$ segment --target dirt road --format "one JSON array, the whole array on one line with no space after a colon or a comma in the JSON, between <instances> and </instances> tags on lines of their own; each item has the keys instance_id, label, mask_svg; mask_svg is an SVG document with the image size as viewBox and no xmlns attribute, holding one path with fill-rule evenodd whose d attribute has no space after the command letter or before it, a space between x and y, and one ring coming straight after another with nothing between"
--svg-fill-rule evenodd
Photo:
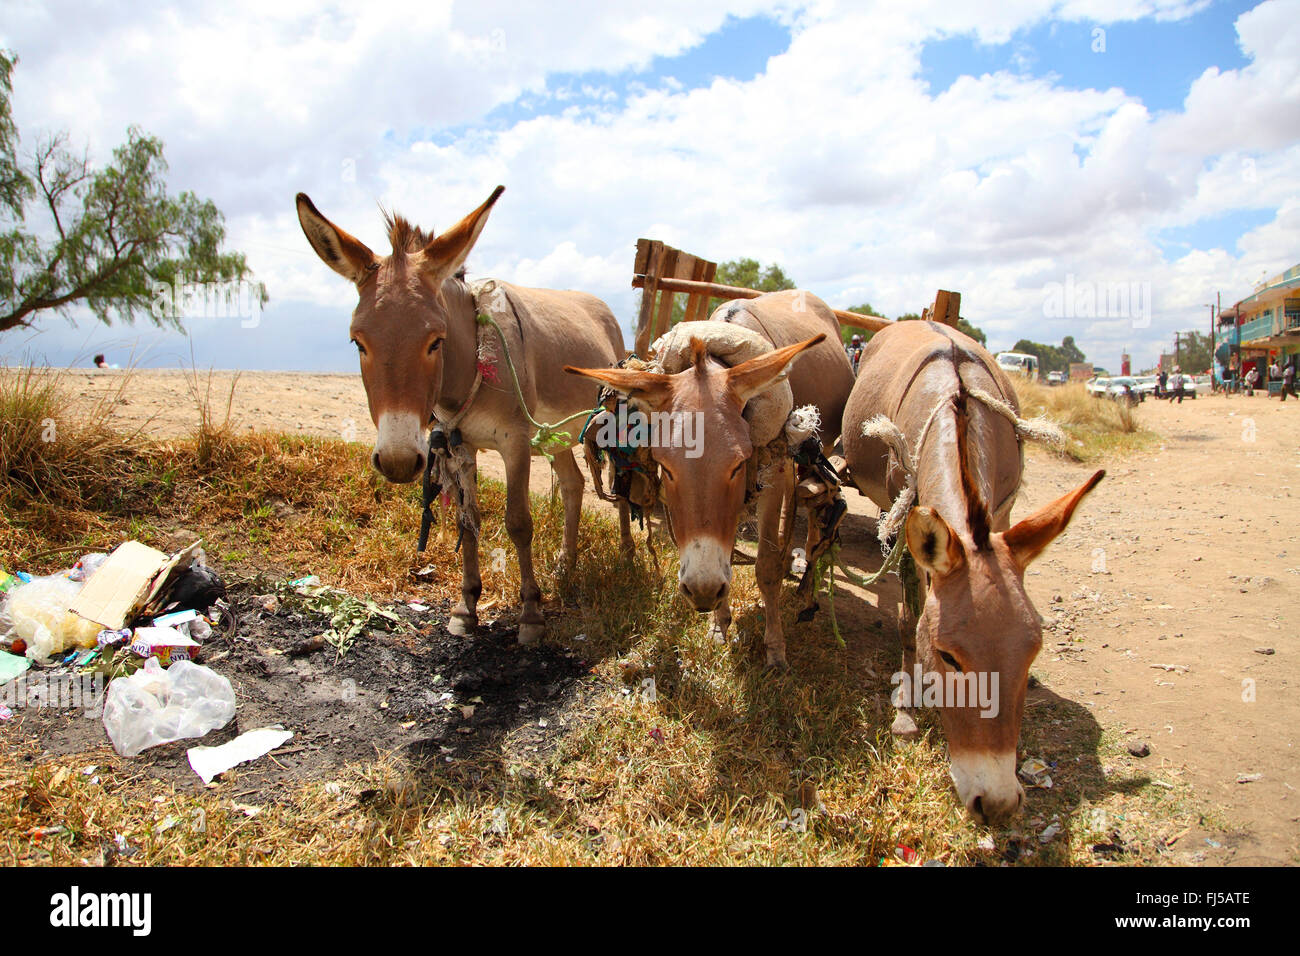
<instances>
[{"instance_id":1,"label":"dirt road","mask_svg":"<svg viewBox=\"0 0 1300 956\"><path fill-rule=\"evenodd\" d=\"M1089 709L1106 732L1151 754L1133 759L1156 775L1182 779L1229 835L1192 832L1180 839L1180 858L1211 863L1296 863L1300 858L1300 808L1295 744L1300 710L1296 605L1300 584L1300 404L1257 398L1202 397L1177 406L1149 401L1139 412L1141 423L1163 437L1152 451L1104 464L1109 474L1078 513L1068 532L1029 570L1028 589L1046 623L1044 647L1033 672L1054 693ZM283 430L372 442L374 434L359 376L297 373L242 373L235 393L232 422L237 429ZM117 413L121 421L160 437L184 434L198 423L197 407L181 373L137 372ZM1031 449L1018 517L1081 483L1094 469ZM68 387L90 399L107 393L121 373L79 370L66 377ZM849 624L897 598L843 602ZM212 391L222 407L233 376L216 372ZM539 459L533 471L534 491L550 486L549 471ZM483 473L501 478L500 458L481 455ZM850 493L851 511L874 516L874 505Z\"/></svg>"}]
</instances>

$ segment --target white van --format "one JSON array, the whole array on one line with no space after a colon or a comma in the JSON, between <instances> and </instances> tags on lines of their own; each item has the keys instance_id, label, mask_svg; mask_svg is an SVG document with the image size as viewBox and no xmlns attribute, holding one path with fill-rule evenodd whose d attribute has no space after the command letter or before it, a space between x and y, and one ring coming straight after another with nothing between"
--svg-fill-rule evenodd
<instances>
[{"instance_id":1,"label":"white van","mask_svg":"<svg viewBox=\"0 0 1300 956\"><path fill-rule=\"evenodd\" d=\"M1038 357L1029 354L1006 351L998 354L996 360L999 367L1010 374L1017 374L1035 381L1038 377Z\"/></svg>"}]
</instances>

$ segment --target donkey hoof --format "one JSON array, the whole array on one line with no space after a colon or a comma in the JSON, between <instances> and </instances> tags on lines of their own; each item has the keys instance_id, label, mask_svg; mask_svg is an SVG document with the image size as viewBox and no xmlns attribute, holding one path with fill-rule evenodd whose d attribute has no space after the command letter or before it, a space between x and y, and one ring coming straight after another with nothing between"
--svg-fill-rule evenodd
<instances>
[{"instance_id":1,"label":"donkey hoof","mask_svg":"<svg viewBox=\"0 0 1300 956\"><path fill-rule=\"evenodd\" d=\"M783 674L789 671L789 666L785 657L784 653L777 653L769 650L767 653L767 662L766 671L770 673Z\"/></svg>"},{"instance_id":2,"label":"donkey hoof","mask_svg":"<svg viewBox=\"0 0 1300 956\"><path fill-rule=\"evenodd\" d=\"M915 740L919 735L919 729L911 716L904 711L898 710L890 729L893 736L902 740Z\"/></svg>"},{"instance_id":3,"label":"donkey hoof","mask_svg":"<svg viewBox=\"0 0 1300 956\"><path fill-rule=\"evenodd\" d=\"M447 626L448 632L454 636L467 636L473 634L477 627L477 620L475 617L463 616L453 614L449 619Z\"/></svg>"},{"instance_id":4,"label":"donkey hoof","mask_svg":"<svg viewBox=\"0 0 1300 956\"><path fill-rule=\"evenodd\" d=\"M545 625L540 623L521 623L519 627L517 640L520 645L534 645L545 635Z\"/></svg>"}]
</instances>

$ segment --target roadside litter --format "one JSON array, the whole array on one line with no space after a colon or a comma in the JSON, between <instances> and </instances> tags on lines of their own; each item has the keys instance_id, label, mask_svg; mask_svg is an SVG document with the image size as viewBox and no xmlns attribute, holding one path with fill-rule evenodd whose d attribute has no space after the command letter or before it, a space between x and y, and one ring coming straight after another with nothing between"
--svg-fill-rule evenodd
<instances>
[{"instance_id":1,"label":"roadside litter","mask_svg":"<svg viewBox=\"0 0 1300 956\"><path fill-rule=\"evenodd\" d=\"M202 652L202 641L211 636L214 607L225 595L224 583L206 564L199 540L171 555L129 540L109 554L87 553L66 571L37 578L20 571L0 577L0 686L19 677L32 666L48 672L100 674L110 681L102 720L115 749L125 757L160 743L201 735L224 725L234 716L234 695L229 680L194 662Z\"/></svg>"},{"instance_id":2,"label":"roadside litter","mask_svg":"<svg viewBox=\"0 0 1300 956\"><path fill-rule=\"evenodd\" d=\"M138 673L115 680L109 685L102 722L114 747L121 756L135 756L147 748L185 738L202 736L211 730L225 726L235 714L235 695L229 680L206 667L187 660L178 660L165 671L156 657L150 657Z\"/></svg>"},{"instance_id":3,"label":"roadside litter","mask_svg":"<svg viewBox=\"0 0 1300 956\"><path fill-rule=\"evenodd\" d=\"M1032 757L1025 760L1019 770L1018 775L1023 782L1033 788L1052 789L1053 781L1049 773L1054 767L1039 758Z\"/></svg>"},{"instance_id":4,"label":"roadside litter","mask_svg":"<svg viewBox=\"0 0 1300 956\"><path fill-rule=\"evenodd\" d=\"M30 661L25 657L20 657L6 653L0 653L0 687L23 674L30 666Z\"/></svg>"},{"instance_id":5,"label":"roadside litter","mask_svg":"<svg viewBox=\"0 0 1300 956\"><path fill-rule=\"evenodd\" d=\"M108 555L97 553L83 555L70 570L42 577L4 572L0 584L0 646L44 665L75 648L103 650L120 642L109 635L131 637L133 629L146 624L176 629L188 643L165 644L169 658L174 648L195 645L210 633L210 623L201 615L225 594L225 588L219 577L205 565L199 540L171 556L134 541L127 541Z\"/></svg>"},{"instance_id":6,"label":"roadside litter","mask_svg":"<svg viewBox=\"0 0 1300 956\"><path fill-rule=\"evenodd\" d=\"M293 737L293 733L285 730L279 725L247 731L227 743L215 747L201 746L192 747L186 752L191 767L207 785L216 777L239 764L257 759L276 749Z\"/></svg>"}]
</instances>

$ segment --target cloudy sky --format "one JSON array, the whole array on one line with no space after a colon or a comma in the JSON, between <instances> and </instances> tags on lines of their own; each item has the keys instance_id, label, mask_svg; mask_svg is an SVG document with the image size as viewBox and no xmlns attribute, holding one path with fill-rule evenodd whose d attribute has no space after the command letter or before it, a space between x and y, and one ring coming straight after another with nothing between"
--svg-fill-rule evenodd
<instances>
[{"instance_id":1,"label":"cloudy sky","mask_svg":"<svg viewBox=\"0 0 1300 956\"><path fill-rule=\"evenodd\" d=\"M1257 280L1300 262L1300 0L1043 0L868 2L663 0L655 5L604 0L343 5L249 2L154 5L5 1L0 44L18 54L13 107L28 149L38 133L64 129L103 159L134 123L165 140L172 187L212 198L226 214L230 245L245 252L272 299L256 323L235 317L190 320L190 336L46 316L39 332L0 337L0 360L27 355L66 365L100 351L147 365L215 367L356 370L346 328L356 294L309 250L293 211L297 190L378 251L384 251L379 203L441 230L482 201L499 182L508 187L469 263L471 272L538 286L584 289L605 298L630 334L638 294L629 287L635 239L653 237L718 261L745 256L778 263L801 285L841 308L867 301L889 316L920 310L940 287L963 293L963 315L984 329L995 351L1023 337L1055 343L1071 333L1094 362L1115 368L1125 346L1143 367L1182 329L1208 330L1210 301L1242 299ZM1121 315L1098 316L1088 304L1120 290L1133 293Z\"/></svg>"}]
</instances>

